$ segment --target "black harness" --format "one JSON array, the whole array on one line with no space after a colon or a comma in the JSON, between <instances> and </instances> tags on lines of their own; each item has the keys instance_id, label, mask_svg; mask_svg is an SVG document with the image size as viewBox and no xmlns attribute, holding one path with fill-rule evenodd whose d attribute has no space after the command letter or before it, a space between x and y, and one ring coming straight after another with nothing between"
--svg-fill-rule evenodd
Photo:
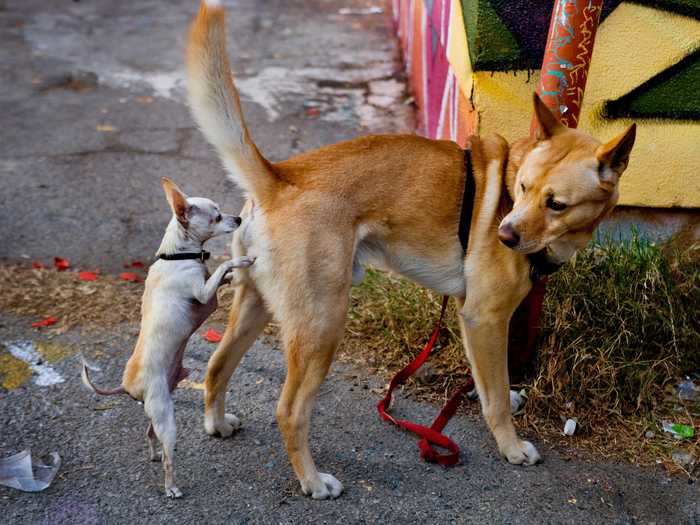
<instances>
[{"instance_id":1,"label":"black harness","mask_svg":"<svg viewBox=\"0 0 700 525\"><path fill-rule=\"evenodd\" d=\"M186 252L170 254L161 254L157 257L162 260L172 261L177 260L198 260L203 263L210 258L211 253L203 250L200 252Z\"/></svg>"},{"instance_id":2,"label":"black harness","mask_svg":"<svg viewBox=\"0 0 700 525\"><path fill-rule=\"evenodd\" d=\"M533 282L535 282L544 277L552 274L559 270L563 264L561 263L556 263L549 261L546 253L546 248L527 256L530 262L530 277Z\"/></svg>"},{"instance_id":3,"label":"black harness","mask_svg":"<svg viewBox=\"0 0 700 525\"><path fill-rule=\"evenodd\" d=\"M475 193L475 181L473 173L472 157L470 149L464 149L465 182L460 217L458 234L461 245L466 255L470 232L471 221L473 212Z\"/></svg>"},{"instance_id":4,"label":"black harness","mask_svg":"<svg viewBox=\"0 0 700 525\"><path fill-rule=\"evenodd\" d=\"M466 255L469 240L471 221L473 213L475 194L476 191L471 150L466 148L464 152L465 182L460 217L458 234L461 245ZM530 279L534 282L557 271L563 265L549 261L546 252L546 248L535 253L527 255L530 263Z\"/></svg>"}]
</instances>

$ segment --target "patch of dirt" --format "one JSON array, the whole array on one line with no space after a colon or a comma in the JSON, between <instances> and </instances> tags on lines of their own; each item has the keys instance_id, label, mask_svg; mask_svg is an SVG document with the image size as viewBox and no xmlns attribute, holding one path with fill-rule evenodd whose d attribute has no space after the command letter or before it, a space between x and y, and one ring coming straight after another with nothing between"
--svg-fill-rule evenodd
<instances>
[{"instance_id":1,"label":"patch of dirt","mask_svg":"<svg viewBox=\"0 0 700 525\"><path fill-rule=\"evenodd\" d=\"M88 328L92 327L109 328L125 323L138 323L140 316L140 302L143 289L143 282L127 282L111 275L98 275L95 281L81 281L78 272L28 268L23 266L0 266L0 310L37 320L51 316L57 318L57 323L45 329L60 332L64 332L74 327Z\"/></svg>"},{"instance_id":2,"label":"patch of dirt","mask_svg":"<svg viewBox=\"0 0 700 525\"><path fill-rule=\"evenodd\" d=\"M62 333L73 328L88 330L102 329L131 324L138 326L141 318L141 299L144 288L145 271L130 269L127 274L136 274L137 280L124 280L118 276L98 273L96 280L82 281L78 270L57 271L52 269L37 269L20 265L0 265L0 310L29 318L29 323L50 317L56 317L56 323L40 330ZM231 286L222 286L218 293L220 308L207 320L206 325L222 325L226 323L228 311L235 289ZM222 260L215 258L209 265L214 269Z\"/></svg>"}]
</instances>

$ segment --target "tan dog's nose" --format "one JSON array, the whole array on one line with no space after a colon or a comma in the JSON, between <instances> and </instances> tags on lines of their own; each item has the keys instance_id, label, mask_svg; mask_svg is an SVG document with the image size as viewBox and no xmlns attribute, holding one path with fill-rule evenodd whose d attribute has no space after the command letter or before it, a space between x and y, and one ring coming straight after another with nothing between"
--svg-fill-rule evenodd
<instances>
[{"instance_id":1,"label":"tan dog's nose","mask_svg":"<svg viewBox=\"0 0 700 525\"><path fill-rule=\"evenodd\" d=\"M498 230L498 236L500 241L506 246L510 248L514 248L518 245L520 240L520 236L518 232L514 229L510 223L505 223L500 226Z\"/></svg>"}]
</instances>

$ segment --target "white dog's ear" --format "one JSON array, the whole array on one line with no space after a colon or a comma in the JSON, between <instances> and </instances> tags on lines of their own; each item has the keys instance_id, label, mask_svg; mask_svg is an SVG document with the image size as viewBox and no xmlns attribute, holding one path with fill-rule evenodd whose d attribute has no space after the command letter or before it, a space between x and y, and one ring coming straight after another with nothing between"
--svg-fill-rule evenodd
<instances>
[{"instance_id":1,"label":"white dog's ear","mask_svg":"<svg viewBox=\"0 0 700 525\"><path fill-rule=\"evenodd\" d=\"M551 111L541 99L537 93L533 93L533 98L534 112L536 120L538 124L537 137L538 140L546 140L564 130L566 128L557 119Z\"/></svg>"},{"instance_id":2,"label":"white dog's ear","mask_svg":"<svg viewBox=\"0 0 700 525\"><path fill-rule=\"evenodd\" d=\"M166 177L162 177L161 182L166 195L167 200L174 214L181 223L186 224L188 219L187 216L188 205L186 200L186 196L178 187L174 182Z\"/></svg>"}]
</instances>

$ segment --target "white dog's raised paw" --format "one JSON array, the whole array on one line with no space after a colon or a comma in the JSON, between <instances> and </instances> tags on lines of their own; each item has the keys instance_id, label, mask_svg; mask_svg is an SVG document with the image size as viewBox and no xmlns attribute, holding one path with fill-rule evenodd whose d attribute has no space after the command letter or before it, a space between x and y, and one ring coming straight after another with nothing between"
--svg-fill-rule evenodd
<instances>
[{"instance_id":1,"label":"white dog's raised paw","mask_svg":"<svg viewBox=\"0 0 700 525\"><path fill-rule=\"evenodd\" d=\"M305 495L309 495L314 499L322 500L325 499L335 499L343 492L343 484L333 476L326 473L318 473L319 479L314 482L302 482L301 485L302 491Z\"/></svg>"},{"instance_id":2,"label":"white dog's raised paw","mask_svg":"<svg viewBox=\"0 0 700 525\"><path fill-rule=\"evenodd\" d=\"M210 435L217 435L223 438L231 436L233 432L241 427L241 424L239 418L232 414L224 414L224 420L214 420L214 418L205 417L205 424L204 424L206 433Z\"/></svg>"},{"instance_id":3,"label":"white dog's raised paw","mask_svg":"<svg viewBox=\"0 0 700 525\"><path fill-rule=\"evenodd\" d=\"M530 442L519 440L513 445L505 448L501 450L501 454L506 458L509 463L513 464L531 466L529 465L534 465L542 461L542 459L536 448Z\"/></svg>"},{"instance_id":4,"label":"white dog's raised paw","mask_svg":"<svg viewBox=\"0 0 700 525\"><path fill-rule=\"evenodd\" d=\"M174 499L178 499L182 498L183 495L181 491L175 486L170 486L172 487L166 487L165 489L165 493L168 498Z\"/></svg>"},{"instance_id":5,"label":"white dog's raised paw","mask_svg":"<svg viewBox=\"0 0 700 525\"><path fill-rule=\"evenodd\" d=\"M255 263L256 257L248 256L241 256L233 260L233 268L245 268L250 266Z\"/></svg>"}]
</instances>

